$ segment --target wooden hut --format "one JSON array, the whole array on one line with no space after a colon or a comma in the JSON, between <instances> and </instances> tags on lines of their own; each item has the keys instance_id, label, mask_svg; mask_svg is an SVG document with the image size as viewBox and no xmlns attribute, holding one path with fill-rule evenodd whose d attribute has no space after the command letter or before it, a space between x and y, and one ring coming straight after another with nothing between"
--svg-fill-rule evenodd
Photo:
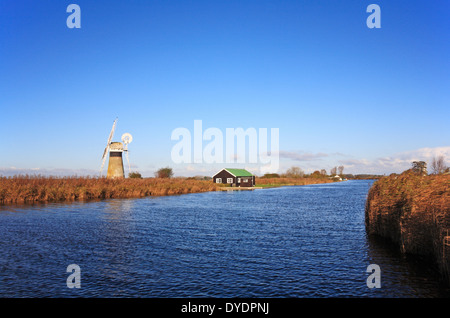
<instances>
[{"instance_id":1,"label":"wooden hut","mask_svg":"<svg viewBox=\"0 0 450 318\"><path fill-rule=\"evenodd\" d=\"M217 173L212 177L214 183L230 184L233 187L253 187L255 184L255 176L246 170L244 169L238 169L224 168Z\"/></svg>"}]
</instances>

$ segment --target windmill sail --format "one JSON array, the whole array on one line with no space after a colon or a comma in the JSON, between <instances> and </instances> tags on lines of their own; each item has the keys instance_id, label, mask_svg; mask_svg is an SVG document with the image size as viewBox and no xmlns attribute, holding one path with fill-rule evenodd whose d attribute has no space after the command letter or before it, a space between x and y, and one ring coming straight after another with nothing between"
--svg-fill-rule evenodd
<instances>
[{"instance_id":1,"label":"windmill sail","mask_svg":"<svg viewBox=\"0 0 450 318\"><path fill-rule=\"evenodd\" d=\"M102 157L102 163L100 171L100 177L102 173L102 172L106 159L109 148L114 134L116 124L118 120L118 118L116 118L114 122L108 139L107 144Z\"/></svg>"},{"instance_id":2,"label":"windmill sail","mask_svg":"<svg viewBox=\"0 0 450 318\"><path fill-rule=\"evenodd\" d=\"M129 158L128 148L128 144L132 142L132 135L128 133L126 133L122 135L122 141L124 144L124 150L126 154L127 161L129 170L128 171L129 174L131 172L131 168Z\"/></svg>"},{"instance_id":3,"label":"windmill sail","mask_svg":"<svg viewBox=\"0 0 450 318\"><path fill-rule=\"evenodd\" d=\"M128 166L129 168L128 173L131 173L131 168L129 158L128 151L126 151L126 155Z\"/></svg>"}]
</instances>

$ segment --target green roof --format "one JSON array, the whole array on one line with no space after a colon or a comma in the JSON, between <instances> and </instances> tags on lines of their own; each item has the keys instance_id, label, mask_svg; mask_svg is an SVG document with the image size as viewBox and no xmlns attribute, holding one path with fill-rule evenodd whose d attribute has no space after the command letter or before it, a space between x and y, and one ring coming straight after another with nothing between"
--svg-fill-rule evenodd
<instances>
[{"instance_id":1,"label":"green roof","mask_svg":"<svg viewBox=\"0 0 450 318\"><path fill-rule=\"evenodd\" d=\"M251 173L244 169L235 169L225 168L225 170L226 170L232 174L237 177L249 177L254 176Z\"/></svg>"}]
</instances>

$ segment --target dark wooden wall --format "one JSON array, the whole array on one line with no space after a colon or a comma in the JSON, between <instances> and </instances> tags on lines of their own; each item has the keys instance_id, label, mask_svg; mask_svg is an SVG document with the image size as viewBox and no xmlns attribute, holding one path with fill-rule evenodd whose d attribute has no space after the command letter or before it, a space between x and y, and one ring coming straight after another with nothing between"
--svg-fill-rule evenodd
<instances>
[{"instance_id":1,"label":"dark wooden wall","mask_svg":"<svg viewBox=\"0 0 450 318\"><path fill-rule=\"evenodd\" d=\"M255 176L245 177L241 177L239 176L236 178L231 174L225 170L223 170L213 177L213 182L216 183L216 179L221 177L223 184L227 184L227 178L232 178L233 182L232 186L234 186L251 187L255 185ZM237 183L237 178L239 178L241 179L241 183ZM247 180L247 182L244 181Z\"/></svg>"}]
</instances>

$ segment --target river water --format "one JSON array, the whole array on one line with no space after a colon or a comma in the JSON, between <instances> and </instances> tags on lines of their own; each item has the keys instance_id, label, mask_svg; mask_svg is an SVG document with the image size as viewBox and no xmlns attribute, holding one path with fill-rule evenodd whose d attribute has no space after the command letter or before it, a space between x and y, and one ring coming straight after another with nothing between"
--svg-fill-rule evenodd
<instances>
[{"instance_id":1,"label":"river water","mask_svg":"<svg viewBox=\"0 0 450 318\"><path fill-rule=\"evenodd\" d=\"M0 206L0 297L289 297L450 297L450 291L440 283L432 264L401 255L390 245L366 236L364 225L364 208L367 193L372 181L363 180L317 185L284 187L249 191L217 192L137 199L118 199L102 201L13 206ZM368 288L366 282L370 274L366 272L369 264L379 264L381 272L381 288ZM66 270L69 264L77 264L80 268L81 288L68 289L66 281L70 274Z\"/></svg>"}]
</instances>

